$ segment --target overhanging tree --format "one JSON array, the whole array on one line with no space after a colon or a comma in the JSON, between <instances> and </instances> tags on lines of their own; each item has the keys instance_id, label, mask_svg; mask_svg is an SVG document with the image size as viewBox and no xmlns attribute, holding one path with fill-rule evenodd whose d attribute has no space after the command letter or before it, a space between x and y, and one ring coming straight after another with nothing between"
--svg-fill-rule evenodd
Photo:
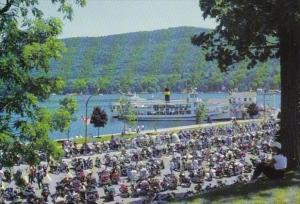
<instances>
[{"instance_id":1,"label":"overhanging tree","mask_svg":"<svg viewBox=\"0 0 300 204\"><path fill-rule=\"evenodd\" d=\"M69 112L66 109L60 108L54 112L52 119L52 127L56 130L60 131L62 133L69 129L71 121L71 116ZM68 134L68 138L69 140L69 136Z\"/></svg>"},{"instance_id":2,"label":"overhanging tree","mask_svg":"<svg viewBox=\"0 0 300 204\"><path fill-rule=\"evenodd\" d=\"M106 124L108 120L108 119L107 115L105 111L99 107L95 107L92 114L91 118L91 122L94 126L95 127L98 129L98 135L96 136L99 136L99 131L100 127L104 127Z\"/></svg>"},{"instance_id":3,"label":"overhanging tree","mask_svg":"<svg viewBox=\"0 0 300 204\"><path fill-rule=\"evenodd\" d=\"M300 108L299 104L300 100L300 26L300 1L290 0L238 0L220 0L216 1L206 0L200 0L199 3L204 18L211 17L217 21L217 27L209 32L197 35L192 38L192 43L201 47L207 50L206 60L217 60L221 71L227 71L234 67L237 62L244 60L248 62L248 68L254 67L257 62L264 62L271 58L279 58L281 67L281 141L283 144L283 149L288 157L290 167L296 167L300 162Z\"/></svg>"},{"instance_id":4,"label":"overhanging tree","mask_svg":"<svg viewBox=\"0 0 300 204\"><path fill-rule=\"evenodd\" d=\"M56 59L60 57L64 49L63 43L57 38L62 31L62 24L59 18L46 18L43 13L39 8L40 0L7 0L1 1L0 8L0 104L0 131L1 143L0 147L1 161L5 163L9 166L15 164L19 155L23 156L26 162L32 164L38 162L38 151L42 151L53 157L59 156L55 142L49 139L48 134L53 128L49 125L52 117L44 110L39 107L39 103L47 99L51 93L56 92L62 89L64 84L61 79L49 76L48 72L50 59ZM58 5L58 11L64 14L65 18L71 19L72 15L72 2L85 6L85 0L51 0L52 3Z\"/></svg>"}]
</instances>

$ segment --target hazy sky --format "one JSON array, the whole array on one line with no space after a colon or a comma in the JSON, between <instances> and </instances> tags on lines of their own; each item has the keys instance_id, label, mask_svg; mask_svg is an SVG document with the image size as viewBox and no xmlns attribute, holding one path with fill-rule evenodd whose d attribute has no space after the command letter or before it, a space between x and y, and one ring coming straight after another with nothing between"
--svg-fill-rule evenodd
<instances>
[{"instance_id":1,"label":"hazy sky","mask_svg":"<svg viewBox=\"0 0 300 204\"><path fill-rule=\"evenodd\" d=\"M199 0L88 0L87 6L83 8L76 6L74 9L74 18L72 22L65 21L64 31L61 38L83 36L104 36L114 34L142 31L147 31L165 28L183 26L189 26L209 28L213 28L216 23L212 20L203 20L200 9L198 5ZM57 16L56 10L54 6L50 4L50 0L41 0L41 5L49 16Z\"/></svg>"}]
</instances>

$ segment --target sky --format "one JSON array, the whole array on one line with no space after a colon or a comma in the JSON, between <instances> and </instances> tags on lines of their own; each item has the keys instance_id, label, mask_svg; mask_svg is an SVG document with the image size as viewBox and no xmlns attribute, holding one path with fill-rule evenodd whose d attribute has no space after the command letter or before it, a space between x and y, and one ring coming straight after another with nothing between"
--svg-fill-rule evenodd
<instances>
[{"instance_id":1,"label":"sky","mask_svg":"<svg viewBox=\"0 0 300 204\"><path fill-rule=\"evenodd\" d=\"M216 24L214 20L210 19L204 21L199 6L199 0L88 0L87 6L82 8L78 6L74 6L74 17L72 21L64 21L64 29L61 38L85 36L104 36L123 33L142 31L148 31L173 27L184 26L188 26L208 28L214 28ZM41 0L41 7L48 16L58 16L56 9L50 2L50 0Z\"/></svg>"}]
</instances>

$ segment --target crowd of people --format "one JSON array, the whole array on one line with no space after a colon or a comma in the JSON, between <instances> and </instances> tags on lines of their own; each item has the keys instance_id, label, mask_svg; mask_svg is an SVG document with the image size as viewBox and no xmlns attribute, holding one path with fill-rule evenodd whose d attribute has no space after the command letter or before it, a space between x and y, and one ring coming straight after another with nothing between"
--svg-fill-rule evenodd
<instances>
[{"instance_id":1,"label":"crowd of people","mask_svg":"<svg viewBox=\"0 0 300 204\"><path fill-rule=\"evenodd\" d=\"M265 171L262 162L267 161L271 154L271 147L279 130L279 126L274 119L263 123L252 122L243 124L239 124L235 121L229 125L220 127L215 126L199 129L184 130L174 133L157 133L157 135L150 135L140 134L134 138L128 139L112 137L109 142L97 143L92 143L80 146L71 141L64 141L63 146L65 157L59 162L52 162L36 167L29 167L28 174L28 181L25 189L26 193L22 192L22 197L16 189L6 188L1 193L2 200L15 200L23 198L29 203L50 203L87 203L118 202L123 203L124 199L138 200L142 202L157 202L192 196L198 193L236 183L246 183L250 181L255 165L257 165L252 181L257 179L260 173ZM47 183L47 177L62 178L55 184ZM35 181L41 190L40 196L34 191ZM0 182L4 179L0 171ZM52 190L49 185L55 185Z\"/></svg>"}]
</instances>

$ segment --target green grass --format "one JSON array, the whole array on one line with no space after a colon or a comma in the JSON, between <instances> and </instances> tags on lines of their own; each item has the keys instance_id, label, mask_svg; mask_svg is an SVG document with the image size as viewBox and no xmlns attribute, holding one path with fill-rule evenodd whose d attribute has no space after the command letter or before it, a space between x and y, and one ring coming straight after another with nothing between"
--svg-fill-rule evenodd
<instances>
[{"instance_id":1,"label":"green grass","mask_svg":"<svg viewBox=\"0 0 300 204\"><path fill-rule=\"evenodd\" d=\"M225 121L227 122L222 122L211 124L201 124L186 126L185 128L189 130L198 130L206 127L206 125L212 126L217 128L222 127L229 125L231 125L231 122L229 121ZM94 138L89 137L87 138L87 142L106 142L111 140L112 133L108 135L102 135L99 137L92 137ZM120 134L114 134L114 138L122 138L129 139L137 136L137 133L133 132L121 136ZM168 130L163 132L169 132L169 133L173 132L177 132L183 129L183 127L170 127L172 128L168 128ZM263 120L259 119L254 119L256 120L239 120L238 123L241 124L252 122L260 122ZM85 143L85 139L84 137L82 138L77 138L72 140L78 144L83 144ZM150 131L145 131L146 135L150 135L151 136L156 135L159 133L154 131L148 130Z\"/></svg>"},{"instance_id":2,"label":"green grass","mask_svg":"<svg viewBox=\"0 0 300 204\"><path fill-rule=\"evenodd\" d=\"M298 193L300 192L296 193L295 199L296 203L300 203L300 193Z\"/></svg>"},{"instance_id":3,"label":"green grass","mask_svg":"<svg viewBox=\"0 0 300 204\"><path fill-rule=\"evenodd\" d=\"M300 175L294 172L290 171L286 175L284 179L271 181L266 179L262 179L257 182L253 184L237 184L225 187L226 188L216 190L211 192L201 194L195 198L187 201L175 202L171 202L174 204L200 204L198 203L204 204L208 203L219 204L219 203L226 204L283 204L300 204Z\"/></svg>"},{"instance_id":4,"label":"green grass","mask_svg":"<svg viewBox=\"0 0 300 204\"><path fill-rule=\"evenodd\" d=\"M113 135L102 135L101 137L87 138L87 142L89 143L90 142L106 142L111 140L112 136ZM114 138L125 138L127 139L132 138L136 136L136 133L129 133L131 134L126 134L122 136L120 135L114 135ZM72 141L76 142L78 144L84 144L85 142L85 138L77 138Z\"/></svg>"}]
</instances>

